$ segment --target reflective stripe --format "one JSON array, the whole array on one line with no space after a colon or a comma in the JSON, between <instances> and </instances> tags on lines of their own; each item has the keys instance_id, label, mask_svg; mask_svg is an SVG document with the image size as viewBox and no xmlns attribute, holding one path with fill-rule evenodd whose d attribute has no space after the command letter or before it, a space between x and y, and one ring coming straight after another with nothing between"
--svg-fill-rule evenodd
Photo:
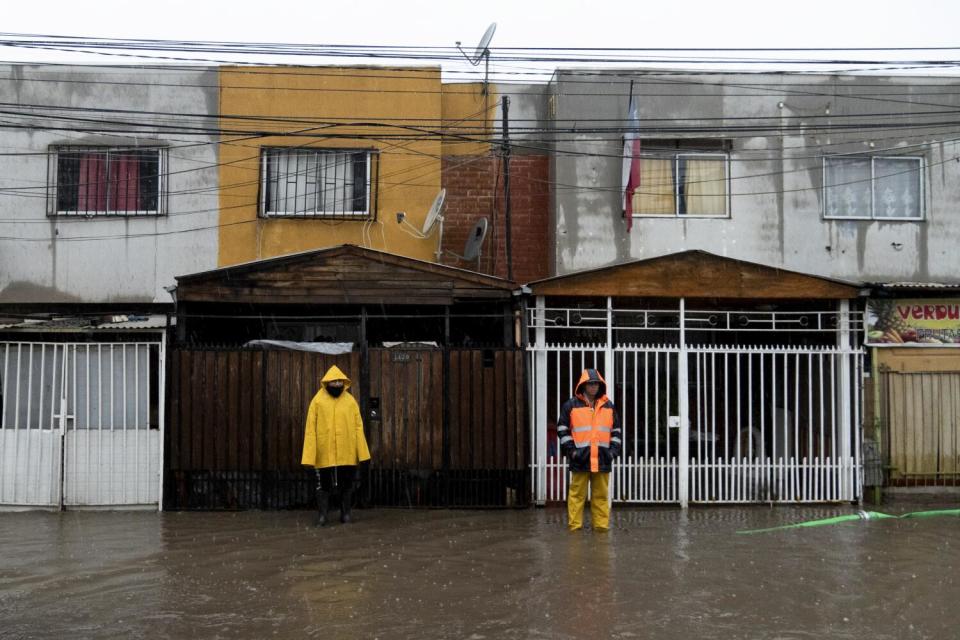
<instances>
[{"instance_id":1,"label":"reflective stripe","mask_svg":"<svg viewBox=\"0 0 960 640\"><path fill-rule=\"evenodd\" d=\"M607 432L607 433L611 432L611 428L610 427L598 426L597 429L602 432Z\"/></svg>"},{"instance_id":2,"label":"reflective stripe","mask_svg":"<svg viewBox=\"0 0 960 640\"><path fill-rule=\"evenodd\" d=\"M590 426L582 426L580 427L576 427L571 430L575 433L589 431L593 428Z\"/></svg>"},{"instance_id":3,"label":"reflective stripe","mask_svg":"<svg viewBox=\"0 0 960 640\"><path fill-rule=\"evenodd\" d=\"M578 442L576 443L575 443L577 448L586 448L590 447L590 443L588 442Z\"/></svg>"},{"instance_id":4,"label":"reflective stripe","mask_svg":"<svg viewBox=\"0 0 960 640\"><path fill-rule=\"evenodd\" d=\"M611 437L611 442L614 442L618 444L622 444L622 442L620 438L615 436L613 437Z\"/></svg>"},{"instance_id":5,"label":"reflective stripe","mask_svg":"<svg viewBox=\"0 0 960 640\"><path fill-rule=\"evenodd\" d=\"M610 446L609 443L603 442L599 442L597 443L599 447L607 448Z\"/></svg>"},{"instance_id":6,"label":"reflective stripe","mask_svg":"<svg viewBox=\"0 0 960 640\"><path fill-rule=\"evenodd\" d=\"M559 442L561 445L567 442L573 441L573 438L570 436L565 436L561 438L560 438Z\"/></svg>"}]
</instances>

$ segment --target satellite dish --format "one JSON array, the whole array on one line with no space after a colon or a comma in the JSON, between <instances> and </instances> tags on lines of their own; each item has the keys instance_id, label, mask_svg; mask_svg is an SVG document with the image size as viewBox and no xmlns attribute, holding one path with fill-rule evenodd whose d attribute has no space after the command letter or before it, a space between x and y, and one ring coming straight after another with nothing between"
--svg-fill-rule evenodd
<instances>
[{"instance_id":1,"label":"satellite dish","mask_svg":"<svg viewBox=\"0 0 960 640\"><path fill-rule=\"evenodd\" d=\"M486 217L481 217L475 224L468 237L465 245L463 258L468 261L479 260L481 247L486 235L488 227L488 221Z\"/></svg>"},{"instance_id":2,"label":"satellite dish","mask_svg":"<svg viewBox=\"0 0 960 640\"><path fill-rule=\"evenodd\" d=\"M496 30L497 24L493 21L489 26L481 38L476 48L472 61L474 65L478 64L481 58L489 55L488 47Z\"/></svg>"},{"instance_id":3,"label":"satellite dish","mask_svg":"<svg viewBox=\"0 0 960 640\"><path fill-rule=\"evenodd\" d=\"M440 214L445 200L446 190L441 188L434 200L426 215L422 230L422 234L425 236L429 235L438 221L443 220Z\"/></svg>"},{"instance_id":4,"label":"satellite dish","mask_svg":"<svg viewBox=\"0 0 960 640\"><path fill-rule=\"evenodd\" d=\"M489 71L489 62L490 56L489 45L496 30L496 22L489 25L479 42L472 57L467 54L460 46L460 41L456 43L458 49L471 65L476 66L483 60L485 63L485 69L483 86L482 91L483 95L487 95L487 90Z\"/></svg>"}]
</instances>

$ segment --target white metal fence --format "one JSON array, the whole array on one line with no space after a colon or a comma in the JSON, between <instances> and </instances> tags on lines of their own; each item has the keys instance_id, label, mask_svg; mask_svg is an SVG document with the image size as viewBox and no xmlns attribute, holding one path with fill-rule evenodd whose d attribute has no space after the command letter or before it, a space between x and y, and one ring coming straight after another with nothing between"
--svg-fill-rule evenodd
<instances>
[{"instance_id":1,"label":"white metal fence","mask_svg":"<svg viewBox=\"0 0 960 640\"><path fill-rule=\"evenodd\" d=\"M32 506L127 505L159 504L162 461L163 342L95 343L29 342L0 342L0 402L0 505Z\"/></svg>"},{"instance_id":2,"label":"white metal fence","mask_svg":"<svg viewBox=\"0 0 960 640\"><path fill-rule=\"evenodd\" d=\"M529 348L531 358L532 486L537 502L565 500L567 487L567 465L558 451L554 426L560 406L571 394L583 368L594 367L602 371L622 419L625 443L621 457L615 463L610 481L613 501L644 503L681 503L821 502L852 501L860 498L860 426L862 351L850 345L848 319L838 327L838 346L687 345L682 330L676 344L629 344L615 342L613 322L607 324L607 341L591 343L547 343L545 327L531 323L538 337ZM816 331L831 331L824 321L817 319ZM782 325L789 325L789 318L773 318Z\"/></svg>"}]
</instances>

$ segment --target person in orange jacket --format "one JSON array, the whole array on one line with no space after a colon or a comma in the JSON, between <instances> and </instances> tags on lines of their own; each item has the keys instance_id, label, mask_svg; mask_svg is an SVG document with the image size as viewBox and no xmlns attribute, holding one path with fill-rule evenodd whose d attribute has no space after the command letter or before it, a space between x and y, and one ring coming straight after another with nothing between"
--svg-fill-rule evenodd
<instances>
[{"instance_id":1,"label":"person in orange jacket","mask_svg":"<svg viewBox=\"0 0 960 640\"><path fill-rule=\"evenodd\" d=\"M571 475L568 492L568 527L572 532L581 529L588 484L591 492L591 516L593 529L605 532L609 527L609 477L613 460L619 456L623 445L620 418L612 402L606 395L606 383L598 370L585 368L574 390L574 396L562 405L557 426L557 434L562 454L568 458Z\"/></svg>"},{"instance_id":2,"label":"person in orange jacket","mask_svg":"<svg viewBox=\"0 0 960 640\"><path fill-rule=\"evenodd\" d=\"M339 493L341 508L341 523L351 522L351 504L354 487L358 479L357 464L370 460L370 452L365 438L359 404L349 392L351 381L337 366L331 366L322 379L320 388L310 403L306 421L301 463L316 469L317 489L318 526L326 525L330 494L335 491Z\"/></svg>"}]
</instances>

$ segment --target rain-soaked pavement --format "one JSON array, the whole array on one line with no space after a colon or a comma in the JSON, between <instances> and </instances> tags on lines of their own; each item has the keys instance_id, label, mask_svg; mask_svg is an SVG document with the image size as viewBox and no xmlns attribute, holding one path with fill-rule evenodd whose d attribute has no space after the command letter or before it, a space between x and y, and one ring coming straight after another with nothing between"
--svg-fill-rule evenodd
<instances>
[{"instance_id":1,"label":"rain-soaked pavement","mask_svg":"<svg viewBox=\"0 0 960 640\"><path fill-rule=\"evenodd\" d=\"M469 638L795 638L960 638L960 519L953 517L855 522L742 536L736 531L856 512L851 506L670 509L615 508L611 532L566 532L561 508L514 511L445 511L361 510L355 524L313 528L310 512L178 513L118 512L0 513L0 638ZM876 510L892 513L956 505L897 505Z\"/></svg>"}]
</instances>

